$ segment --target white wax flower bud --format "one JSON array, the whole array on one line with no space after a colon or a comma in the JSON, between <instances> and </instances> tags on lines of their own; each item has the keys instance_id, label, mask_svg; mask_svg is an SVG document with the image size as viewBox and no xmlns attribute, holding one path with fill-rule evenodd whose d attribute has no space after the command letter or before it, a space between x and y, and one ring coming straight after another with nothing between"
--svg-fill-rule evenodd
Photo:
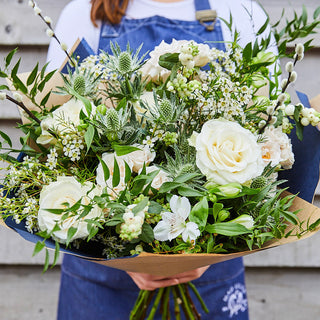
<instances>
[{"instance_id":1,"label":"white wax flower bud","mask_svg":"<svg viewBox=\"0 0 320 320\"><path fill-rule=\"evenodd\" d=\"M38 6L34 6L34 8L33 8L36 15L40 15L41 14L41 10Z\"/></svg>"},{"instance_id":2,"label":"white wax flower bud","mask_svg":"<svg viewBox=\"0 0 320 320\"><path fill-rule=\"evenodd\" d=\"M274 112L274 107L273 106L269 106L266 108L266 112L268 115L272 115Z\"/></svg>"},{"instance_id":3,"label":"white wax flower bud","mask_svg":"<svg viewBox=\"0 0 320 320\"><path fill-rule=\"evenodd\" d=\"M34 6L34 1L30 0L28 2L28 6L29 6L33 8Z\"/></svg>"},{"instance_id":4,"label":"white wax flower bud","mask_svg":"<svg viewBox=\"0 0 320 320\"><path fill-rule=\"evenodd\" d=\"M45 16L44 19L45 22L49 24L53 23L52 22L52 20L49 16Z\"/></svg>"},{"instance_id":5,"label":"white wax flower bud","mask_svg":"<svg viewBox=\"0 0 320 320\"><path fill-rule=\"evenodd\" d=\"M293 61L292 63L291 61L287 63L285 69L286 67L286 71L289 73L293 71L294 69Z\"/></svg>"},{"instance_id":6,"label":"white wax flower bud","mask_svg":"<svg viewBox=\"0 0 320 320\"><path fill-rule=\"evenodd\" d=\"M14 92L13 94L13 98L18 102L22 102L22 97L18 92Z\"/></svg>"},{"instance_id":7,"label":"white wax flower bud","mask_svg":"<svg viewBox=\"0 0 320 320\"><path fill-rule=\"evenodd\" d=\"M281 87L282 89L285 88L288 82L288 80L287 79L283 79L281 82Z\"/></svg>"},{"instance_id":8,"label":"white wax flower bud","mask_svg":"<svg viewBox=\"0 0 320 320\"><path fill-rule=\"evenodd\" d=\"M285 111L286 115L291 116L293 116L294 115L295 107L294 105L289 105L285 107Z\"/></svg>"},{"instance_id":9,"label":"white wax flower bud","mask_svg":"<svg viewBox=\"0 0 320 320\"><path fill-rule=\"evenodd\" d=\"M304 45L300 43L298 43L295 48L295 52L299 55L304 54Z\"/></svg>"},{"instance_id":10,"label":"white wax flower bud","mask_svg":"<svg viewBox=\"0 0 320 320\"><path fill-rule=\"evenodd\" d=\"M0 100L5 100L6 98L6 93L4 92L0 92Z\"/></svg>"},{"instance_id":11,"label":"white wax flower bud","mask_svg":"<svg viewBox=\"0 0 320 320\"><path fill-rule=\"evenodd\" d=\"M66 43L61 43L61 46L62 50L67 51L68 47Z\"/></svg>"},{"instance_id":12,"label":"white wax flower bud","mask_svg":"<svg viewBox=\"0 0 320 320\"><path fill-rule=\"evenodd\" d=\"M285 101L287 97L286 94L283 93L279 95L278 100L281 105L284 101Z\"/></svg>"},{"instance_id":13,"label":"white wax flower bud","mask_svg":"<svg viewBox=\"0 0 320 320\"><path fill-rule=\"evenodd\" d=\"M270 121L268 122L271 124L275 124L277 121L277 117L276 116L272 116Z\"/></svg>"},{"instance_id":14,"label":"white wax flower bud","mask_svg":"<svg viewBox=\"0 0 320 320\"><path fill-rule=\"evenodd\" d=\"M292 83L296 81L297 79L297 73L294 71L293 71L290 76L289 79L290 82Z\"/></svg>"},{"instance_id":15,"label":"white wax flower bud","mask_svg":"<svg viewBox=\"0 0 320 320\"><path fill-rule=\"evenodd\" d=\"M52 29L48 28L46 31L47 36L49 37L53 37L54 33Z\"/></svg>"},{"instance_id":16,"label":"white wax flower bud","mask_svg":"<svg viewBox=\"0 0 320 320\"><path fill-rule=\"evenodd\" d=\"M309 119L305 117L303 117L300 121L300 123L304 126L308 126L310 123Z\"/></svg>"}]
</instances>

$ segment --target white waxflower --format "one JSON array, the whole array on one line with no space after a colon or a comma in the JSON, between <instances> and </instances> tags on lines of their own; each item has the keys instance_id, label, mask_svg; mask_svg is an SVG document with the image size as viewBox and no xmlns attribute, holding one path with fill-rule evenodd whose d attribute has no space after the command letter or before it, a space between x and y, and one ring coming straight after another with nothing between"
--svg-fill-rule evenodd
<instances>
[{"instance_id":1,"label":"white waxflower","mask_svg":"<svg viewBox=\"0 0 320 320\"><path fill-rule=\"evenodd\" d=\"M170 207L173 212L166 212L162 213L162 220L158 223L154 229L154 235L156 240L163 241L171 240L182 234L182 239L186 242L189 240L194 241L200 236L200 232L196 223L192 222L185 222L191 211L191 206L189 200L185 197L180 197L173 195L170 201Z\"/></svg>"}]
</instances>

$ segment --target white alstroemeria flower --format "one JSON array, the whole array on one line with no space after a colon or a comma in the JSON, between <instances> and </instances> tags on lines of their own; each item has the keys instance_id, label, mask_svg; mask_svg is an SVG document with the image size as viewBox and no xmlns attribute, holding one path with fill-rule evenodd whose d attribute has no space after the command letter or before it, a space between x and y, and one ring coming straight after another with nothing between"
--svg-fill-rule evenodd
<instances>
[{"instance_id":1,"label":"white alstroemeria flower","mask_svg":"<svg viewBox=\"0 0 320 320\"><path fill-rule=\"evenodd\" d=\"M188 238L191 241L200 236L200 232L196 223L192 222L185 222L191 211L191 206L189 200L185 197L180 197L173 195L170 201L170 205L172 212L165 212L161 215L163 220L158 223L154 229L154 235L156 240L162 241L171 240L182 234L183 241L187 242Z\"/></svg>"}]
</instances>

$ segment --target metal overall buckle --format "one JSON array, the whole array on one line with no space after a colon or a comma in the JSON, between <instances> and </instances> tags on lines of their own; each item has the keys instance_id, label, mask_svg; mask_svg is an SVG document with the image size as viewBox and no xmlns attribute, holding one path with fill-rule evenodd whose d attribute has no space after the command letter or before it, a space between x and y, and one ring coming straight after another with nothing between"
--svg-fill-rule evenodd
<instances>
[{"instance_id":1,"label":"metal overall buckle","mask_svg":"<svg viewBox=\"0 0 320 320\"><path fill-rule=\"evenodd\" d=\"M208 31L212 31L214 30L214 26L217 18L217 14L216 10L213 10L209 9L207 10L202 10L196 11L196 20L198 20ZM205 22L207 22L212 22L209 24Z\"/></svg>"}]
</instances>

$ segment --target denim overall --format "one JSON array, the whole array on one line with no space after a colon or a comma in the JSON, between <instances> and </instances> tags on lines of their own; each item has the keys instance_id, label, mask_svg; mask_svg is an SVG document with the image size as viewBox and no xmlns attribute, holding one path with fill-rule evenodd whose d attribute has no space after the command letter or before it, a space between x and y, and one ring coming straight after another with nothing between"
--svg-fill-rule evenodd
<instances>
[{"instance_id":1,"label":"denim overall","mask_svg":"<svg viewBox=\"0 0 320 320\"><path fill-rule=\"evenodd\" d=\"M132 280L125 272L76 258L70 255L65 255L62 267L62 272L58 320L92 320L127 320L139 290ZM124 17L119 25L112 26L108 24L102 24L99 48L110 53L110 41L115 41L125 51L128 41L133 51L143 42L142 53L150 51L163 40L170 44L173 38L177 40L193 40L199 43L209 41L209 45L225 51L220 21L215 22L214 31L208 31L205 26L196 21L182 21L172 20L159 16L155 16L144 19L129 19ZM246 291L244 281L244 268L242 258L213 265L207 270L203 276L194 282L210 310L210 315L203 314L202 320L211 320L232 319L243 320L248 319L248 313ZM195 0L196 10L211 9L207 0ZM200 306L197 302L197 309L201 311ZM161 315L157 315L156 319L161 319ZM163 268L171 268L164 265Z\"/></svg>"}]
</instances>

